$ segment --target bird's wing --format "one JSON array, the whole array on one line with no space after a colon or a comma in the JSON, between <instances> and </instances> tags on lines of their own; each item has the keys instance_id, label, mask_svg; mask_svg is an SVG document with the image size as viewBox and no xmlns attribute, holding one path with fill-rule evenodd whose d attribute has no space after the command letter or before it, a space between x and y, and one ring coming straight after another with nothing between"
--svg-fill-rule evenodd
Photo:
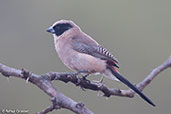
<instances>
[{"instance_id":1,"label":"bird's wing","mask_svg":"<svg viewBox=\"0 0 171 114\"><path fill-rule=\"evenodd\" d=\"M72 43L72 47L74 50L79 52L82 53L88 54L95 57L99 58L103 60L107 60L107 64L115 66L119 68L118 62L117 60L108 50L94 42L92 41L94 40L90 41L92 39L82 38L84 39L77 38L73 38Z\"/></svg>"}]
</instances>

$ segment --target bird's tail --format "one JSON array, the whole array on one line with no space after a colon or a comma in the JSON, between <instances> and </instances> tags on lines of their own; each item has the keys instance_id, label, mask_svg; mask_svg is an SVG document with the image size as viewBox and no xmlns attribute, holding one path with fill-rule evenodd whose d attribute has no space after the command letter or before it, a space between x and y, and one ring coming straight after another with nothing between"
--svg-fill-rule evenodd
<instances>
[{"instance_id":1,"label":"bird's tail","mask_svg":"<svg viewBox=\"0 0 171 114\"><path fill-rule=\"evenodd\" d=\"M146 96L138 89L129 81L120 74L118 70L114 67L108 67L108 68L115 77L119 80L125 84L130 88L136 92L140 97L153 106L157 106Z\"/></svg>"}]
</instances>

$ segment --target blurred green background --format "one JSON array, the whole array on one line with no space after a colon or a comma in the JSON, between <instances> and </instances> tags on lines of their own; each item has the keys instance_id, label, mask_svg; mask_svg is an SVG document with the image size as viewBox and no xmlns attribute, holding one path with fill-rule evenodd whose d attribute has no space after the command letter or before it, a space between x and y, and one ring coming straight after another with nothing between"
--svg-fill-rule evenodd
<instances>
[{"instance_id":1,"label":"blurred green background","mask_svg":"<svg viewBox=\"0 0 171 114\"><path fill-rule=\"evenodd\" d=\"M66 19L73 20L83 31L91 36L116 56L120 62L120 72L132 82L137 83L146 77L150 73L152 69L164 62L171 54L171 0L106 0L102 1L96 0L88 0L84 1L80 0L6 0L0 0L0 62L9 66L20 69L25 68L37 74L41 74L52 71L61 72L70 70L63 65L56 53L54 48L53 37L48 33L44 31L56 21L62 19ZM171 91L170 87L171 75L171 69L167 69L156 78L152 82L143 92L158 105L154 108L146 103L139 97L137 95L132 99L120 97L110 97L108 100L103 97L97 97L97 93L89 90L85 92L71 83L66 84L58 81L52 82L58 90L75 100L83 102L90 109L97 114L162 114L169 114L171 111ZM8 80L0 75L0 109L28 109L30 114L40 111L46 107L51 103L48 96L35 86L20 79L12 78ZM111 87L118 87L123 89L127 89L127 87L116 82L105 79L105 84ZM60 110L52 112L48 114L74 114L66 109L62 109ZM95 77L93 76L89 78L99 80L100 76Z\"/></svg>"}]
</instances>

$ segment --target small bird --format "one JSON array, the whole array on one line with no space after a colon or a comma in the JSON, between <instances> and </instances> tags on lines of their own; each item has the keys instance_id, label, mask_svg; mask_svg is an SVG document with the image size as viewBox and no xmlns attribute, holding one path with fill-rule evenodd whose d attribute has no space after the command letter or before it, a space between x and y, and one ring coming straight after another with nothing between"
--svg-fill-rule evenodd
<instances>
[{"instance_id":1,"label":"small bird","mask_svg":"<svg viewBox=\"0 0 171 114\"><path fill-rule=\"evenodd\" d=\"M109 51L100 45L93 39L89 36L83 32L81 30L73 21L67 20L61 20L56 22L53 25L47 29L47 32L52 33L54 38L55 48L58 55L62 62L69 68L74 71L80 72L83 71L87 71L89 75L90 74L94 74L99 73L112 80L118 80L120 81L136 92L139 96L153 106L155 106L155 104L138 89L129 81L121 75L117 69L118 67L119 69L118 61Z\"/></svg>"}]
</instances>

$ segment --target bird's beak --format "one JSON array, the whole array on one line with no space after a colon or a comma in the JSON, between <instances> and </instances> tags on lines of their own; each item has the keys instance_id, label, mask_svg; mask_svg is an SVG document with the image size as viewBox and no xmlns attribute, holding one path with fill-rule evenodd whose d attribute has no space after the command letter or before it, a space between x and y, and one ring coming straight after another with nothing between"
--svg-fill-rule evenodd
<instances>
[{"instance_id":1,"label":"bird's beak","mask_svg":"<svg viewBox=\"0 0 171 114\"><path fill-rule=\"evenodd\" d=\"M46 31L53 34L55 33L55 30L51 27L49 27Z\"/></svg>"}]
</instances>

